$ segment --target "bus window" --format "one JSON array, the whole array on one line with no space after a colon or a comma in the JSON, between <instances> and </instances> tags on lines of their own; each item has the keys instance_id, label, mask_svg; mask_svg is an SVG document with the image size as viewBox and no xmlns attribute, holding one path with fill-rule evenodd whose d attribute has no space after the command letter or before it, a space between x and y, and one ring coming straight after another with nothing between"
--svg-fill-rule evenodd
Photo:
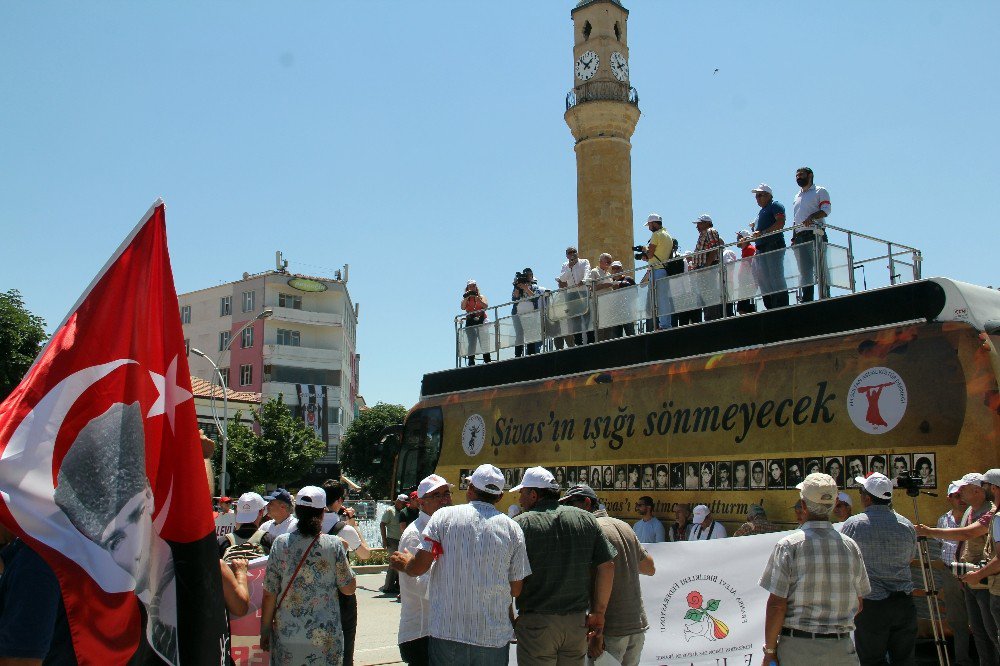
<instances>
[{"instance_id":1,"label":"bus window","mask_svg":"<svg viewBox=\"0 0 1000 666\"><path fill-rule=\"evenodd\" d=\"M435 407L415 411L409 415L404 426L403 440L396 466L396 492L408 492L415 489L421 480L433 472L437 464L441 449L443 416L442 409Z\"/></svg>"}]
</instances>

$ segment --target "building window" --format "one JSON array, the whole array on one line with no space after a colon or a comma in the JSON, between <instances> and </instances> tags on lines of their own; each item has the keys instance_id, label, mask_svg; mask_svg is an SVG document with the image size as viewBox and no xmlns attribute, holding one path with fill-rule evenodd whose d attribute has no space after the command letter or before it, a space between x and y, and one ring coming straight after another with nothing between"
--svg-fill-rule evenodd
<instances>
[{"instance_id":1,"label":"building window","mask_svg":"<svg viewBox=\"0 0 1000 666\"><path fill-rule=\"evenodd\" d=\"M232 311L232 296L225 296L220 298L220 316L227 316L231 315Z\"/></svg>"},{"instance_id":2,"label":"building window","mask_svg":"<svg viewBox=\"0 0 1000 666\"><path fill-rule=\"evenodd\" d=\"M222 352L226 350L230 342L231 336L231 331L221 331L219 334L219 346L218 351Z\"/></svg>"},{"instance_id":3,"label":"building window","mask_svg":"<svg viewBox=\"0 0 1000 666\"><path fill-rule=\"evenodd\" d=\"M287 346L300 346L300 332L295 330L281 329L277 329L277 344Z\"/></svg>"},{"instance_id":4,"label":"building window","mask_svg":"<svg viewBox=\"0 0 1000 666\"><path fill-rule=\"evenodd\" d=\"M240 386L248 386L252 384L252 364L246 364L240 366Z\"/></svg>"},{"instance_id":5,"label":"building window","mask_svg":"<svg viewBox=\"0 0 1000 666\"><path fill-rule=\"evenodd\" d=\"M279 293L278 302L279 307L283 307L301 310L302 308L302 296Z\"/></svg>"},{"instance_id":6,"label":"building window","mask_svg":"<svg viewBox=\"0 0 1000 666\"><path fill-rule=\"evenodd\" d=\"M582 33L585 40L589 40L592 31L592 27L589 21L586 21L583 27Z\"/></svg>"},{"instance_id":7,"label":"building window","mask_svg":"<svg viewBox=\"0 0 1000 666\"><path fill-rule=\"evenodd\" d=\"M241 340L241 347L245 349L253 347L254 338L253 334L254 330L251 326L242 331Z\"/></svg>"},{"instance_id":8,"label":"building window","mask_svg":"<svg viewBox=\"0 0 1000 666\"><path fill-rule=\"evenodd\" d=\"M182 324L189 324L191 321L191 306L182 306L180 309L180 315Z\"/></svg>"},{"instance_id":9,"label":"building window","mask_svg":"<svg viewBox=\"0 0 1000 666\"><path fill-rule=\"evenodd\" d=\"M221 375L224 387L228 388L230 381L230 371L228 367L219 368L219 372Z\"/></svg>"},{"instance_id":10,"label":"building window","mask_svg":"<svg viewBox=\"0 0 1000 666\"><path fill-rule=\"evenodd\" d=\"M188 356L190 355L190 339L185 339L184 342L185 351L185 355Z\"/></svg>"},{"instance_id":11,"label":"building window","mask_svg":"<svg viewBox=\"0 0 1000 666\"><path fill-rule=\"evenodd\" d=\"M255 308L255 291L245 291L242 295L242 312L252 312Z\"/></svg>"}]
</instances>

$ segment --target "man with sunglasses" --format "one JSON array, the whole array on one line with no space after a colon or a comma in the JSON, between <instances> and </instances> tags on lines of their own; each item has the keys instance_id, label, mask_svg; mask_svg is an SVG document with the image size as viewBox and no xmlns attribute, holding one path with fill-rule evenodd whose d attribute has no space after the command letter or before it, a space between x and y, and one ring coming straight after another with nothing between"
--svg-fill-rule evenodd
<instances>
[{"instance_id":1,"label":"man with sunglasses","mask_svg":"<svg viewBox=\"0 0 1000 666\"><path fill-rule=\"evenodd\" d=\"M830 196L827 190L814 184L814 174L810 167L801 167L795 172L796 184L801 188L793 203L793 222L795 226L804 225L805 228L794 231L792 245L815 244L815 252L811 247L795 253L802 285L802 302L812 302L814 295L814 288L812 283L816 281L816 264L818 259L821 271L825 271L824 260L825 245L827 241L824 230L824 222L831 212ZM824 283L821 298L829 297L829 285Z\"/></svg>"}]
</instances>

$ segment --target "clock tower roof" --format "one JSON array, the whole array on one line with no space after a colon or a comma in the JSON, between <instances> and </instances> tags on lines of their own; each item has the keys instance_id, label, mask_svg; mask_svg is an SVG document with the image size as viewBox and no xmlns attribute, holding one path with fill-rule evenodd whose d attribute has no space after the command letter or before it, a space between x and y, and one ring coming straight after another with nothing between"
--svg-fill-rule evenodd
<instances>
[{"instance_id":1,"label":"clock tower roof","mask_svg":"<svg viewBox=\"0 0 1000 666\"><path fill-rule=\"evenodd\" d=\"M627 15L628 11L624 6L620 0L580 0L571 12L571 14L582 8L592 5L602 3L609 3L620 7Z\"/></svg>"}]
</instances>

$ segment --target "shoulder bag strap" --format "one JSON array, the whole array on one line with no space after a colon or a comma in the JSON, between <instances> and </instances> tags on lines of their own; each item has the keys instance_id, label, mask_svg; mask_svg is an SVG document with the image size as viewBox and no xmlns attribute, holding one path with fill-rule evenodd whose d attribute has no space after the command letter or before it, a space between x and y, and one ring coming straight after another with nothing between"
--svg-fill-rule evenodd
<instances>
[{"instance_id":1,"label":"shoulder bag strap","mask_svg":"<svg viewBox=\"0 0 1000 666\"><path fill-rule=\"evenodd\" d=\"M295 569L292 576L277 603L275 607L275 613L276 613L288 592L306 558L319 538L318 534L314 539L306 550Z\"/></svg>"}]
</instances>

